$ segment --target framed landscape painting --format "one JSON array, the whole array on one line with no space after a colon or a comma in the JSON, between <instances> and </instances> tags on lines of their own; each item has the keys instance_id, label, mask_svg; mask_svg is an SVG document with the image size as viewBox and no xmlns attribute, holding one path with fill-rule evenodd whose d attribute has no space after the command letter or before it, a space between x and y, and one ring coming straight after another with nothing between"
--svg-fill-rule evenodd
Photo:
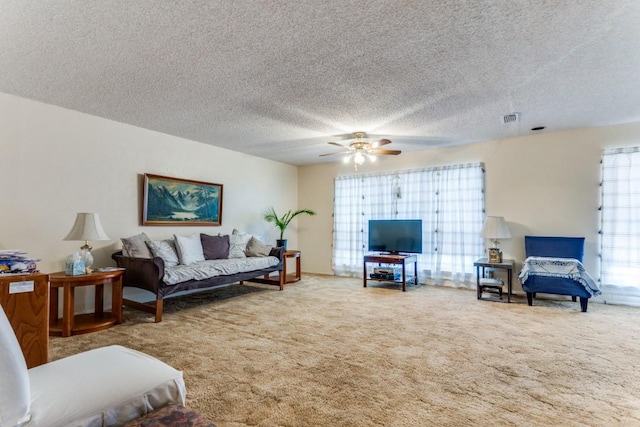
<instances>
[{"instance_id":1,"label":"framed landscape painting","mask_svg":"<svg viewBox=\"0 0 640 427\"><path fill-rule=\"evenodd\" d=\"M223 186L219 184L148 174L144 174L143 199L144 197L142 225L172 225L221 226Z\"/></svg>"}]
</instances>

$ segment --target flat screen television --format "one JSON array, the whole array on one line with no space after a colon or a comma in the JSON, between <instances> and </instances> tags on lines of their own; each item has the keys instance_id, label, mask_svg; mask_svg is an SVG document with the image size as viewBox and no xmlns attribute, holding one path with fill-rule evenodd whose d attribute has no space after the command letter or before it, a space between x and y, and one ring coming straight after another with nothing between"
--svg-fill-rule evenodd
<instances>
[{"instance_id":1,"label":"flat screen television","mask_svg":"<svg viewBox=\"0 0 640 427\"><path fill-rule=\"evenodd\" d=\"M389 253L393 254L404 253L422 253L422 221L419 219L409 219L405 220L369 220L368 247L369 251Z\"/></svg>"}]
</instances>

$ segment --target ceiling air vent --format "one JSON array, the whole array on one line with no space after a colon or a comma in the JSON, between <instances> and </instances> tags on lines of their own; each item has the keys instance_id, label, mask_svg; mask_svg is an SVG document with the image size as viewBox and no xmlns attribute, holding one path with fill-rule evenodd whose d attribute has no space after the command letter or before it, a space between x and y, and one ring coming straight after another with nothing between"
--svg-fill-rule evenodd
<instances>
[{"instance_id":1,"label":"ceiling air vent","mask_svg":"<svg viewBox=\"0 0 640 427\"><path fill-rule=\"evenodd\" d=\"M512 113L502 116L501 121L504 124L515 123L519 122L519 119L520 113L515 112L517 113Z\"/></svg>"}]
</instances>

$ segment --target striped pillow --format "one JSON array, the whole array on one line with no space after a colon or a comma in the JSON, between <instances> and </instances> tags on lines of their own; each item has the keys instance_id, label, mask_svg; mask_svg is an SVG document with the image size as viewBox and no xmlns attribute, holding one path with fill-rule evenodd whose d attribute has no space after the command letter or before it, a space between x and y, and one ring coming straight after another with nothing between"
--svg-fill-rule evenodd
<instances>
[{"instance_id":1,"label":"striped pillow","mask_svg":"<svg viewBox=\"0 0 640 427\"><path fill-rule=\"evenodd\" d=\"M156 241L148 241L147 244L149 248L155 257L159 257L163 259L166 267L171 267L179 265L179 260L175 245L174 239L166 239L168 240Z\"/></svg>"}]
</instances>

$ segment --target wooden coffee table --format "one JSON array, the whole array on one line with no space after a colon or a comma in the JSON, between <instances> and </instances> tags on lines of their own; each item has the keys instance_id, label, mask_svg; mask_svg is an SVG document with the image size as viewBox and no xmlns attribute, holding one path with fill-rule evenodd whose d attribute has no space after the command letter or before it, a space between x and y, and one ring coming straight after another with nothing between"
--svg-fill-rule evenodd
<instances>
[{"instance_id":1,"label":"wooden coffee table","mask_svg":"<svg viewBox=\"0 0 640 427\"><path fill-rule=\"evenodd\" d=\"M51 289L49 319L50 327L49 334L54 335L60 335L64 337L97 331L108 328L115 324L122 324L122 280L123 268L112 271L73 276L60 272L49 274L49 285ZM95 298L94 313L74 315L74 298L75 288L82 286L95 286ZM104 284L112 284L112 310L108 312L104 311ZM62 318L58 320L58 288L63 288L63 309Z\"/></svg>"}]
</instances>

